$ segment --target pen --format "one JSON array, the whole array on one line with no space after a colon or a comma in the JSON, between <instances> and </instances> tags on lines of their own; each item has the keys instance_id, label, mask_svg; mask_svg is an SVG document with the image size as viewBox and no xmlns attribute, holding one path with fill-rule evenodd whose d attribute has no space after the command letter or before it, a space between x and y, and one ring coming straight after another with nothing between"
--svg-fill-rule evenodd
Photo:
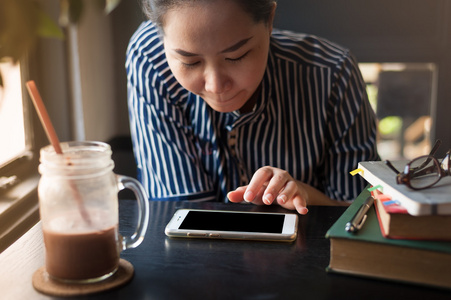
<instances>
[{"instance_id":1,"label":"pen","mask_svg":"<svg viewBox=\"0 0 451 300\"><path fill-rule=\"evenodd\" d=\"M373 205L374 199L372 196L369 196L364 202L362 205L353 217L346 225L345 230L349 232L354 233L361 229L363 225L366 220L368 211L371 207Z\"/></svg>"}]
</instances>

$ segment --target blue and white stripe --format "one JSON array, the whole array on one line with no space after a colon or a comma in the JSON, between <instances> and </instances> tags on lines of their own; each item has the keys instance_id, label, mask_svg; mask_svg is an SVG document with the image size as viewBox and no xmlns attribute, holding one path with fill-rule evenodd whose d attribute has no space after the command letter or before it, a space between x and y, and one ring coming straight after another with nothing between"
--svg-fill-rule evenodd
<instances>
[{"instance_id":1,"label":"blue and white stripe","mask_svg":"<svg viewBox=\"0 0 451 300\"><path fill-rule=\"evenodd\" d=\"M126 67L128 80L128 96L131 130L138 170L138 176L153 200L210 200L225 201L227 192L247 183L258 168L268 165L286 170L295 178L311 185L337 200L353 200L360 192L366 183L358 176L353 177L349 173L361 161L378 159L376 148L376 121L365 92L365 86L355 61L349 51L327 41L314 36L274 30L272 38L267 68L261 86L261 95L252 113L241 115L237 112L221 113L214 111L199 97L187 91L176 81L169 68L157 29L149 22L144 22L131 39L127 53Z\"/></svg>"}]
</instances>

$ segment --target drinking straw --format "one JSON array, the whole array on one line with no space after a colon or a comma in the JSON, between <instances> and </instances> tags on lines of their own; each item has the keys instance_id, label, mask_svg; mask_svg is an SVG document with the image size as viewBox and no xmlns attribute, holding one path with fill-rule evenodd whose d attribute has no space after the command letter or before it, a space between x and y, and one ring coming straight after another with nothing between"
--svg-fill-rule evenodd
<instances>
[{"instance_id":1,"label":"drinking straw","mask_svg":"<svg viewBox=\"0 0 451 300\"><path fill-rule=\"evenodd\" d=\"M34 81L32 80L26 83L27 88L31 98L47 136L53 147L56 153L62 155L63 153L59 140L48 114L39 92ZM88 223L90 223L89 215L86 209L83 204L81 196L73 183L74 182L70 182L70 186L74 194L74 196L77 202L82 216L84 220Z\"/></svg>"},{"instance_id":2,"label":"drinking straw","mask_svg":"<svg viewBox=\"0 0 451 300\"><path fill-rule=\"evenodd\" d=\"M58 137L53 126L46 109L39 92L34 81L28 81L26 84L30 95L44 129L49 140L53 146L57 154L63 154Z\"/></svg>"}]
</instances>

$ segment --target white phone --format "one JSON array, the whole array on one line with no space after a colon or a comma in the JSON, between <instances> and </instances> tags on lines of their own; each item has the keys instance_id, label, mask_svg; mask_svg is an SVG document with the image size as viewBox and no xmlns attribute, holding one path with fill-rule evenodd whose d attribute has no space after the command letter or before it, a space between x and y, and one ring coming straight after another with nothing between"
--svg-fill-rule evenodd
<instances>
[{"instance_id":1,"label":"white phone","mask_svg":"<svg viewBox=\"0 0 451 300\"><path fill-rule=\"evenodd\" d=\"M234 211L212 210L184 209L177 210L165 229L165 234L170 237L206 238L221 239L255 240L291 242L295 240L297 236L298 222L298 215L293 213L274 213L256 212Z\"/></svg>"}]
</instances>

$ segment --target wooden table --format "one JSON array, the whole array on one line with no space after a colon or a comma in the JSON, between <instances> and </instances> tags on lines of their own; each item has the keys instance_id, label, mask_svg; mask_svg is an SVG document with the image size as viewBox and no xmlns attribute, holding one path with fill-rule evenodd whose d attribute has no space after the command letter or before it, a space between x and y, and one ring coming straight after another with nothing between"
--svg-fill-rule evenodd
<instances>
[{"instance_id":1,"label":"wooden table","mask_svg":"<svg viewBox=\"0 0 451 300\"><path fill-rule=\"evenodd\" d=\"M177 207L185 207L211 209L274 211L286 211L277 206L258 206L241 204L154 202L150 203L151 214L149 228L143 243L137 248L124 251L121 256L133 264L135 270L134 279L124 287L98 294L83 297L83 299L243 299L420 299L451 299L451 292L443 290L398 283L327 273L325 269L329 262L329 241L323 237L327 230L343 212L345 208L339 207L309 207L309 213L305 216L300 216L299 235L294 243L185 239L172 239L165 236L164 229ZM32 274L44 264L44 249L40 225L39 223L0 255L0 299L54 299L34 291L31 281ZM133 231L137 207L135 201L120 200L120 229L123 234L128 234Z\"/></svg>"}]
</instances>

